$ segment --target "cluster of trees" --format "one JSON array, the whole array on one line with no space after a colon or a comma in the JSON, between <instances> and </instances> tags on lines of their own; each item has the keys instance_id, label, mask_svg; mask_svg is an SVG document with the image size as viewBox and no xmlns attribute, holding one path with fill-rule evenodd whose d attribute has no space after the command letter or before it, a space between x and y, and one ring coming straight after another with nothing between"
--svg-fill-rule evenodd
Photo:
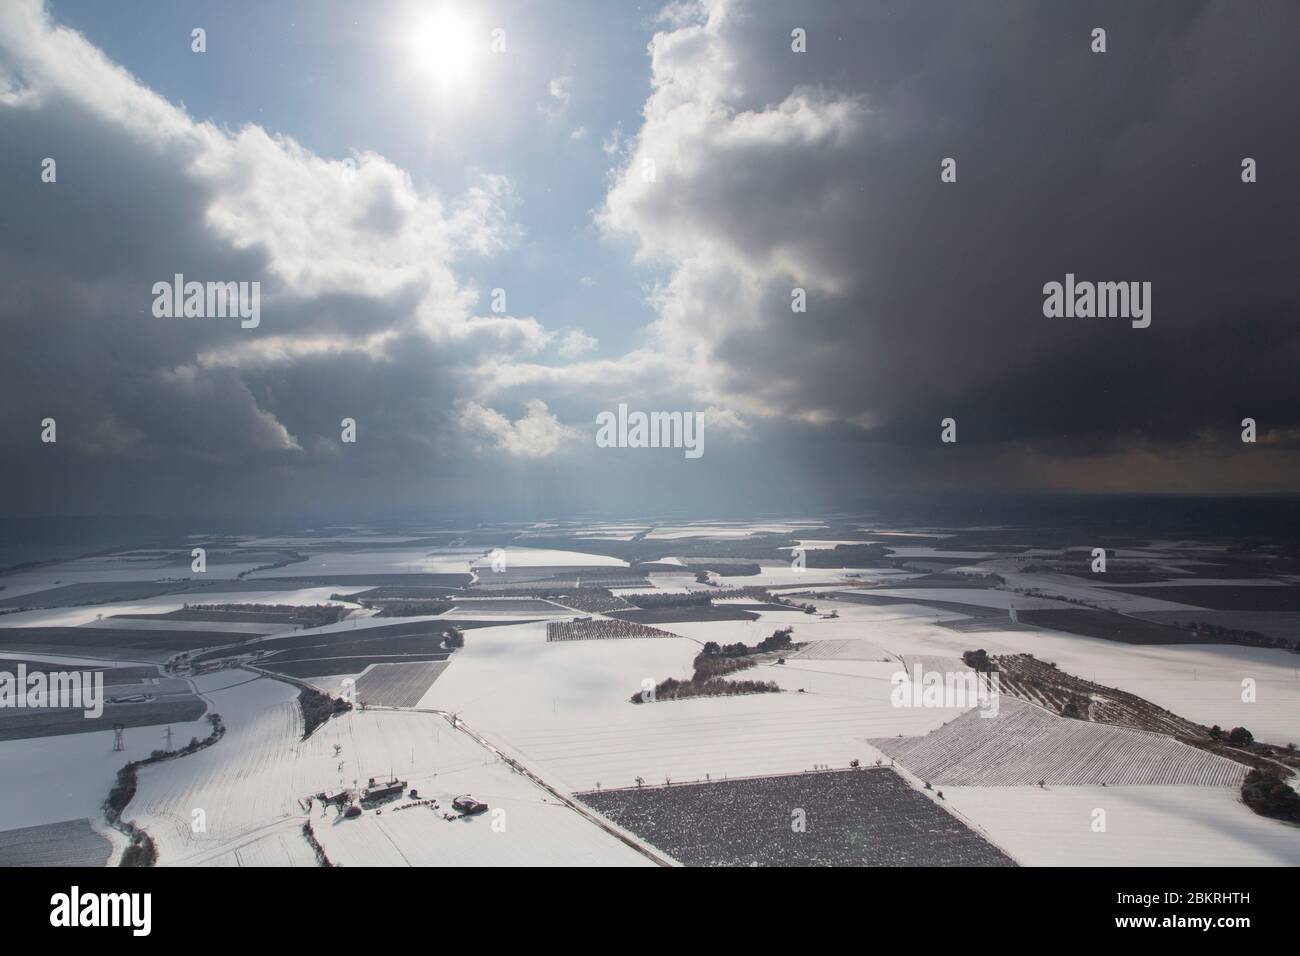
<instances>
[{"instance_id":1,"label":"cluster of trees","mask_svg":"<svg viewBox=\"0 0 1300 956\"><path fill-rule=\"evenodd\" d=\"M1278 772L1253 769L1247 775L1243 783L1241 792L1243 802L1257 814L1286 821L1300 823L1300 794L1291 788Z\"/></svg>"},{"instance_id":2,"label":"cluster of trees","mask_svg":"<svg viewBox=\"0 0 1300 956\"><path fill-rule=\"evenodd\" d=\"M1214 740L1224 742L1233 747L1249 747L1254 741L1253 734L1247 729L1243 727L1235 727L1226 732L1217 724L1210 728L1209 734Z\"/></svg>"},{"instance_id":3,"label":"cluster of trees","mask_svg":"<svg viewBox=\"0 0 1300 956\"><path fill-rule=\"evenodd\" d=\"M464 647L464 633L460 629L453 626L443 632L443 641L446 647L451 648L459 648Z\"/></svg>"},{"instance_id":4,"label":"cluster of trees","mask_svg":"<svg viewBox=\"0 0 1300 956\"><path fill-rule=\"evenodd\" d=\"M694 681L701 682L741 670L753 667L755 662L752 658L743 656L734 656L712 655L703 653L694 658Z\"/></svg>"},{"instance_id":5,"label":"cluster of trees","mask_svg":"<svg viewBox=\"0 0 1300 956\"><path fill-rule=\"evenodd\" d=\"M652 700L669 700L703 696L723 696L754 693L773 693L781 691L775 682L750 680L736 681L714 678L699 682L693 679L689 681L680 681L670 677L655 687ZM645 695L639 691L629 699L634 703L645 703Z\"/></svg>"},{"instance_id":6,"label":"cluster of trees","mask_svg":"<svg viewBox=\"0 0 1300 956\"><path fill-rule=\"evenodd\" d=\"M793 626L779 629L752 648L742 642L724 645L711 641L705 643L701 656L742 657L754 654L787 650L793 646L792 634Z\"/></svg>"},{"instance_id":7,"label":"cluster of trees","mask_svg":"<svg viewBox=\"0 0 1300 956\"><path fill-rule=\"evenodd\" d=\"M1191 622L1183 625L1175 621L1172 626L1185 628L1203 639L1209 638L1216 642L1252 646L1285 648L1300 651L1300 639L1293 640L1288 638L1268 635L1259 632L1216 625L1206 622Z\"/></svg>"},{"instance_id":8,"label":"cluster of trees","mask_svg":"<svg viewBox=\"0 0 1300 956\"><path fill-rule=\"evenodd\" d=\"M334 865L329 859L315 835L311 822L308 820L303 823L302 831L307 841L313 850L318 866L327 867L333 867Z\"/></svg>"},{"instance_id":9,"label":"cluster of trees","mask_svg":"<svg viewBox=\"0 0 1300 956\"><path fill-rule=\"evenodd\" d=\"M317 728L331 717L351 710L352 706L349 702L341 698L337 699L313 689L302 688L298 697L298 701L303 714L304 724L303 740L307 739Z\"/></svg>"},{"instance_id":10,"label":"cluster of trees","mask_svg":"<svg viewBox=\"0 0 1300 956\"><path fill-rule=\"evenodd\" d=\"M240 572L236 577L242 579L252 573L276 569L308 561L310 556L296 552L290 551L278 553L285 555L282 559L275 562L259 566ZM188 556L183 554L182 560L188 562Z\"/></svg>"},{"instance_id":11,"label":"cluster of trees","mask_svg":"<svg viewBox=\"0 0 1300 956\"><path fill-rule=\"evenodd\" d=\"M962 658L964 664L979 673L990 673L999 669L984 649L963 652Z\"/></svg>"},{"instance_id":12,"label":"cluster of trees","mask_svg":"<svg viewBox=\"0 0 1300 956\"><path fill-rule=\"evenodd\" d=\"M1076 694L1068 697L1060 709L1060 716L1080 720L1089 720L1091 704L1088 698Z\"/></svg>"},{"instance_id":13,"label":"cluster of trees","mask_svg":"<svg viewBox=\"0 0 1300 956\"><path fill-rule=\"evenodd\" d=\"M684 681L670 678L656 685L653 695L654 700L669 700L690 697L780 692L779 686L772 681L743 680L739 681L723 680L724 675L754 667L753 654L784 649L792 645L792 627L786 627L778 630L752 648L742 643L723 645L713 642L706 643L702 651L693 661L694 671L690 680ZM638 692L631 697L633 703L647 702L645 692Z\"/></svg>"},{"instance_id":14,"label":"cluster of trees","mask_svg":"<svg viewBox=\"0 0 1300 956\"><path fill-rule=\"evenodd\" d=\"M596 619L598 620L552 621L547 623L547 641L553 642L566 641L615 639L653 637L673 637L670 632L635 622L615 619Z\"/></svg>"},{"instance_id":15,"label":"cluster of trees","mask_svg":"<svg viewBox=\"0 0 1300 956\"><path fill-rule=\"evenodd\" d=\"M118 864L123 867L146 867L155 865L158 855L156 845L147 832L128 821L121 821L121 814L134 797L138 783L138 769L142 766L178 756L189 754L214 743L224 735L225 728L219 713L212 713L207 716L213 731L202 741L192 737L190 744L178 751L154 750L148 758L129 762L118 770L115 783L102 806L108 823L127 835L130 842Z\"/></svg>"},{"instance_id":16,"label":"cluster of trees","mask_svg":"<svg viewBox=\"0 0 1300 956\"><path fill-rule=\"evenodd\" d=\"M445 613L453 607L452 603L432 601L406 600L384 602L381 606L377 616L382 617L403 617L425 615L439 615Z\"/></svg>"},{"instance_id":17,"label":"cluster of trees","mask_svg":"<svg viewBox=\"0 0 1300 956\"><path fill-rule=\"evenodd\" d=\"M630 604L615 596L607 588L589 587L554 591L541 591L534 596L555 600L564 606L578 611L600 613L628 608Z\"/></svg>"}]
</instances>

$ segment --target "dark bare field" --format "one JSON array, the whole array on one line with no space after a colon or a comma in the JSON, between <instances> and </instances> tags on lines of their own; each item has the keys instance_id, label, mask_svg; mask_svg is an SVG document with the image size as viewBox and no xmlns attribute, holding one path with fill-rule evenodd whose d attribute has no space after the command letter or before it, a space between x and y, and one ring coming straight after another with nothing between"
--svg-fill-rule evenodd
<instances>
[{"instance_id":1,"label":"dark bare field","mask_svg":"<svg viewBox=\"0 0 1300 956\"><path fill-rule=\"evenodd\" d=\"M28 627L24 628L0 628L0 648L22 649L31 652L93 657L165 657L177 651L237 643L240 636L224 632L194 631L138 630L97 627Z\"/></svg>"},{"instance_id":2,"label":"dark bare field","mask_svg":"<svg viewBox=\"0 0 1300 956\"><path fill-rule=\"evenodd\" d=\"M533 621L482 621L455 619L439 619L430 621L402 621L389 625L339 629L322 633L318 630L308 629L283 637L260 641L247 647L209 651L196 657L194 661L199 662L255 651L274 653L277 660L316 658L358 653L358 647L371 654L428 651L429 642L440 642L443 632L453 627L463 631L506 624L533 623Z\"/></svg>"},{"instance_id":3,"label":"dark bare field","mask_svg":"<svg viewBox=\"0 0 1300 956\"><path fill-rule=\"evenodd\" d=\"M999 608L970 604L933 600L922 597L913 598L888 595L878 595L867 592L848 592L838 591L834 593L834 599L854 603L877 606L900 605L918 605L979 618L1008 617L1007 611ZM1021 617L1023 621L1023 611Z\"/></svg>"},{"instance_id":4,"label":"dark bare field","mask_svg":"<svg viewBox=\"0 0 1300 956\"><path fill-rule=\"evenodd\" d=\"M80 866L101 867L109 860L112 848L108 839L95 832L88 820L79 819L0 832L0 867L47 866L72 867Z\"/></svg>"},{"instance_id":5,"label":"dark bare field","mask_svg":"<svg viewBox=\"0 0 1300 956\"><path fill-rule=\"evenodd\" d=\"M114 724L135 727L197 721L207 710L206 704L196 696L190 694L162 697L153 701L125 704L105 703L101 717L88 719L80 709L66 708L46 708L35 710L0 710L0 741L111 730ZM148 693L147 684L139 687L117 687L112 690L122 694ZM111 692L105 687L106 696Z\"/></svg>"},{"instance_id":6,"label":"dark bare field","mask_svg":"<svg viewBox=\"0 0 1300 956\"><path fill-rule=\"evenodd\" d=\"M369 600L440 600L463 593L459 589L446 587L426 586L384 586L372 588L351 594L349 599L355 602L361 602Z\"/></svg>"},{"instance_id":7,"label":"dark bare field","mask_svg":"<svg viewBox=\"0 0 1300 956\"><path fill-rule=\"evenodd\" d=\"M0 709L0 740L7 740L109 730L116 724L132 727L196 721L206 712L206 705L182 678L162 678L156 666L100 668L64 663L0 659L0 669L15 674L18 663L25 663L29 673L35 670L47 672L90 671L104 673L104 695L103 712L98 718L87 718L82 708ZM109 697L151 694L155 700L129 703L110 703Z\"/></svg>"},{"instance_id":8,"label":"dark bare field","mask_svg":"<svg viewBox=\"0 0 1300 956\"><path fill-rule=\"evenodd\" d=\"M365 656L337 657L267 664L259 661L255 665L273 673L304 679L308 678L359 673L371 664L415 664L446 661L450 652L423 654L404 654L396 656Z\"/></svg>"},{"instance_id":9,"label":"dark bare field","mask_svg":"<svg viewBox=\"0 0 1300 956\"><path fill-rule=\"evenodd\" d=\"M479 585L488 584L513 584L528 583L558 579L615 577L643 577L626 567L605 565L560 565L528 566L522 565L511 565L502 571L493 571L488 565L478 568Z\"/></svg>"},{"instance_id":10,"label":"dark bare field","mask_svg":"<svg viewBox=\"0 0 1300 956\"><path fill-rule=\"evenodd\" d=\"M395 573L336 575L332 574L305 574L298 576L254 579L260 583L274 583L277 589L309 587L314 583L323 586L395 587L430 586L456 588L465 586L472 580L471 575L464 573L431 573Z\"/></svg>"},{"instance_id":11,"label":"dark bare field","mask_svg":"<svg viewBox=\"0 0 1300 956\"><path fill-rule=\"evenodd\" d=\"M704 605L702 606L685 606L609 611L609 617L646 624L741 620L758 620L759 614L734 605ZM772 606L773 609L781 609L780 606Z\"/></svg>"},{"instance_id":12,"label":"dark bare field","mask_svg":"<svg viewBox=\"0 0 1300 956\"><path fill-rule=\"evenodd\" d=\"M442 648L442 638L440 634L401 635L373 640L341 641L297 647L290 650L280 651L254 661L258 666L270 668L287 663L338 657L377 656L395 657L409 655L447 654Z\"/></svg>"},{"instance_id":13,"label":"dark bare field","mask_svg":"<svg viewBox=\"0 0 1300 956\"><path fill-rule=\"evenodd\" d=\"M140 600L152 597L175 594L223 593L273 591L306 586L302 582L310 579L291 578L250 580L245 578L199 581L147 582L133 581L84 583L61 585L39 591L0 600L0 608L44 609L61 607L82 606Z\"/></svg>"},{"instance_id":14,"label":"dark bare field","mask_svg":"<svg viewBox=\"0 0 1300 956\"><path fill-rule=\"evenodd\" d=\"M255 666L269 671L299 678L358 673L370 664L439 661L447 659L453 651L442 648L443 632L453 626L463 631L506 624L531 623L536 621L513 621L505 622L441 619L434 621L417 621L321 633L307 631L227 651L214 651L201 655L198 660L210 660L251 651L270 652L252 661Z\"/></svg>"},{"instance_id":15,"label":"dark bare field","mask_svg":"<svg viewBox=\"0 0 1300 956\"><path fill-rule=\"evenodd\" d=\"M160 675L157 667L148 665L106 668L101 666L94 666L61 662L22 659L0 658L0 670L15 674L18 664L25 664L29 672L35 670L50 672L65 671L74 669L81 671L103 671L106 686L135 683L146 680L158 678Z\"/></svg>"},{"instance_id":16,"label":"dark bare field","mask_svg":"<svg viewBox=\"0 0 1300 956\"><path fill-rule=\"evenodd\" d=\"M525 588L552 593L557 591L584 588L651 588L651 582L642 574L630 572L624 569L595 568L574 573L552 573L541 575L525 573L541 571L554 572L554 568L541 569L523 569L524 574L513 578L487 571L480 572L479 581L468 591L470 595L480 592L488 593Z\"/></svg>"},{"instance_id":17,"label":"dark bare field","mask_svg":"<svg viewBox=\"0 0 1300 956\"><path fill-rule=\"evenodd\" d=\"M1203 585L1199 586L1148 588L1125 588L1123 592L1204 608L1209 610L1293 612L1300 611L1300 586L1282 586L1260 585L1256 586Z\"/></svg>"},{"instance_id":18,"label":"dark bare field","mask_svg":"<svg viewBox=\"0 0 1300 956\"><path fill-rule=\"evenodd\" d=\"M104 582L60 585L43 590L0 600L0 607L40 609L139 600L162 595L185 589L186 585L182 583L161 583L130 581L126 582Z\"/></svg>"},{"instance_id":19,"label":"dark bare field","mask_svg":"<svg viewBox=\"0 0 1300 956\"><path fill-rule=\"evenodd\" d=\"M281 613L185 608L169 612L150 614L143 613L113 615L111 620L166 620L278 624L293 623L296 618L295 614L288 612Z\"/></svg>"},{"instance_id":20,"label":"dark bare field","mask_svg":"<svg viewBox=\"0 0 1300 956\"><path fill-rule=\"evenodd\" d=\"M925 588L960 589L983 589L989 587L989 581L973 575L950 574L941 572L926 574L900 582L890 582L888 586L892 589Z\"/></svg>"},{"instance_id":21,"label":"dark bare field","mask_svg":"<svg viewBox=\"0 0 1300 956\"><path fill-rule=\"evenodd\" d=\"M1300 640L1300 612L1238 611L1198 610L1139 612L1136 616L1158 623L1173 624L1207 623L1214 626L1261 633L1272 637L1295 641Z\"/></svg>"},{"instance_id":22,"label":"dark bare field","mask_svg":"<svg viewBox=\"0 0 1300 956\"><path fill-rule=\"evenodd\" d=\"M238 637L222 631L143 631L122 627L2 627L0 631L0 648L26 649L38 654L42 648L53 654L80 654L87 657L111 656L115 652L163 652L237 643Z\"/></svg>"},{"instance_id":23,"label":"dark bare field","mask_svg":"<svg viewBox=\"0 0 1300 956\"><path fill-rule=\"evenodd\" d=\"M1104 575L1104 579L1101 575L1093 574L1088 567L1070 567L1054 573L1069 574L1079 579L1079 583L1088 586L1115 584L1132 584L1155 583L1169 580L1169 576L1150 572L1118 570L1108 569Z\"/></svg>"},{"instance_id":24,"label":"dark bare field","mask_svg":"<svg viewBox=\"0 0 1300 956\"><path fill-rule=\"evenodd\" d=\"M1018 612L1020 623L1063 631L1074 634L1131 644L1180 644L1219 643L1198 636L1190 631L1147 620L1125 616L1114 612L1088 609L1046 609L1042 610L1022 610Z\"/></svg>"},{"instance_id":25,"label":"dark bare field","mask_svg":"<svg viewBox=\"0 0 1300 956\"><path fill-rule=\"evenodd\" d=\"M590 792L577 795L586 804L688 866L1014 866L1014 862L986 840L885 767L659 787ZM796 808L804 812L806 828L797 833L792 825Z\"/></svg>"}]
</instances>

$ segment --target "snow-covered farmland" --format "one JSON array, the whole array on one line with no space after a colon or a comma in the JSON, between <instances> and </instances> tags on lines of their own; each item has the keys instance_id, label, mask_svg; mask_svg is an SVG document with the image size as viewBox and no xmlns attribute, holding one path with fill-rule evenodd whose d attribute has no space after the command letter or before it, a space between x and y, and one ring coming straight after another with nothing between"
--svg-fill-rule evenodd
<instances>
[{"instance_id":1,"label":"snow-covered farmland","mask_svg":"<svg viewBox=\"0 0 1300 956\"><path fill-rule=\"evenodd\" d=\"M0 765L3 769L3 785L0 789L0 830L58 822L76 818L98 818L102 813L101 807L115 780L117 771L129 761L141 759L165 745L165 726L129 728L124 732L124 751L113 751L114 735L110 728L101 731L5 741L0 742ZM173 740L182 746L193 737L205 738L211 730L206 719L192 722L172 724Z\"/></svg>"},{"instance_id":2,"label":"snow-covered farmland","mask_svg":"<svg viewBox=\"0 0 1300 956\"><path fill-rule=\"evenodd\" d=\"M996 717L974 709L923 737L872 740L873 744L922 780L945 786L1021 786L1043 781L1049 785L1073 786L1185 785L1239 787L1248 769L1245 765L1189 746L1163 735L1058 717L1042 708L1002 695Z\"/></svg>"},{"instance_id":3,"label":"snow-covered farmland","mask_svg":"<svg viewBox=\"0 0 1300 956\"><path fill-rule=\"evenodd\" d=\"M165 613L181 609L188 604L236 604L249 603L294 605L339 604L343 602L330 600L330 595L340 590L345 592L365 589L316 587L268 591L222 591L184 592L127 602L25 611L0 616L3 627L53 626L68 627L95 623L101 616L105 622L113 615Z\"/></svg>"},{"instance_id":4,"label":"snow-covered farmland","mask_svg":"<svg viewBox=\"0 0 1300 956\"><path fill-rule=\"evenodd\" d=\"M944 796L950 807L1025 866L1300 866L1300 828L1258 816L1244 806L1233 788L1184 786L971 787L944 787ZM1097 829L1098 821L1104 821L1105 831Z\"/></svg>"},{"instance_id":5,"label":"snow-covered farmland","mask_svg":"<svg viewBox=\"0 0 1300 956\"><path fill-rule=\"evenodd\" d=\"M629 567L628 561L617 558L578 551L543 549L510 546L504 549L506 568L583 567ZM483 549L478 549L472 564L478 571L491 567L492 561L490 554L485 554Z\"/></svg>"},{"instance_id":6,"label":"snow-covered farmland","mask_svg":"<svg viewBox=\"0 0 1300 956\"><path fill-rule=\"evenodd\" d=\"M158 843L161 864L301 864L313 861L299 828L307 817L299 801L315 792L365 784L369 777L387 778L390 771L446 807L452 797L467 791L505 814L449 822L426 807L366 813L358 819L345 819L317 805L311 813L316 835L333 862L349 865L555 864L642 864L650 861L510 769L487 750L434 714L374 710L353 712L325 723L308 741L300 741L301 723L293 687L267 679L250 681L237 670L205 676L205 695L227 723L228 731L220 742L195 754L141 768L138 792L123 814L145 828ZM202 810L203 829L195 830L195 810ZM215 690L216 679L230 686Z\"/></svg>"},{"instance_id":7,"label":"snow-covered farmland","mask_svg":"<svg viewBox=\"0 0 1300 956\"><path fill-rule=\"evenodd\" d=\"M628 698L648 681L687 677L703 639L724 641L768 635L776 628L770 620L757 630L731 631L732 626L760 622L671 625L694 638L546 643L544 625L521 625L474 632L420 705L458 712L471 726L556 786L576 791L632 785L638 776L655 783L810 770L819 765L845 767L853 759L869 760L877 755L865 738L897 734L923 734L960 711L894 707L890 701L889 665L850 661L810 661L760 667L740 675L774 679L790 689L788 693L682 700L635 705Z\"/></svg>"},{"instance_id":8,"label":"snow-covered farmland","mask_svg":"<svg viewBox=\"0 0 1300 956\"><path fill-rule=\"evenodd\" d=\"M249 579L270 578L300 578L326 575L331 576L390 574L469 573L471 562L484 551L480 548L440 548L415 547L411 548L387 548L371 550L329 550L310 555L309 560L250 574Z\"/></svg>"}]
</instances>

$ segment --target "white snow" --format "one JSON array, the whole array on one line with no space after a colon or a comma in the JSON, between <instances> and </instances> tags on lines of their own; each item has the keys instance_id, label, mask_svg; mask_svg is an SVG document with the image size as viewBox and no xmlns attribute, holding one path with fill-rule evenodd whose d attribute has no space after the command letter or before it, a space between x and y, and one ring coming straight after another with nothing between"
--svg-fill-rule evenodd
<instances>
[{"instance_id":1,"label":"white snow","mask_svg":"<svg viewBox=\"0 0 1300 956\"><path fill-rule=\"evenodd\" d=\"M1300 866L1300 828L1258 816L1244 806L1233 788L1190 786L1139 786L1131 787L943 787L946 804L1025 866ZM1105 832L1094 829L1098 809L1104 811Z\"/></svg>"}]
</instances>

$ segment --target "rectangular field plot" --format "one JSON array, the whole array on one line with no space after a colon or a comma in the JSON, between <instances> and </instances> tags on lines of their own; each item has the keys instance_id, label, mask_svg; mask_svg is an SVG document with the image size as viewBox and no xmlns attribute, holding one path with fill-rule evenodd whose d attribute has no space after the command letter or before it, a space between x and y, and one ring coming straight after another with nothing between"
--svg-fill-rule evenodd
<instances>
[{"instance_id":1,"label":"rectangular field plot","mask_svg":"<svg viewBox=\"0 0 1300 956\"><path fill-rule=\"evenodd\" d=\"M1014 861L889 769L861 769L722 781L709 783L584 793L579 798L617 824L689 866L1012 866Z\"/></svg>"},{"instance_id":2,"label":"rectangular field plot","mask_svg":"<svg viewBox=\"0 0 1300 956\"><path fill-rule=\"evenodd\" d=\"M182 630L129 629L128 628L86 627L30 627L0 628L0 650L11 649L58 655L95 657L125 657L135 659L165 659L177 651L236 643L247 636L218 632Z\"/></svg>"},{"instance_id":3,"label":"rectangular field plot","mask_svg":"<svg viewBox=\"0 0 1300 956\"><path fill-rule=\"evenodd\" d=\"M75 671L88 675L103 672L103 713L98 717L87 717L82 707L0 708L0 741L102 731L119 723L126 727L137 727L174 722L181 723L198 720L206 710L206 706L186 681L174 678L162 678L155 666L107 668L34 660L14 660L0 657L0 671L16 676L22 673L20 666L30 675L38 672L50 675ZM151 698L132 702L112 703L112 697L138 696Z\"/></svg>"},{"instance_id":4,"label":"rectangular field plot","mask_svg":"<svg viewBox=\"0 0 1300 956\"><path fill-rule=\"evenodd\" d=\"M869 742L911 772L934 785L971 786L1031 786L1042 780L1046 785L1069 786L1193 785L1202 786L1239 786L1248 768L1242 764L1187 745L1163 735L1059 717L1043 709L1002 694L998 716L986 718L973 709L923 737L872 738Z\"/></svg>"},{"instance_id":5,"label":"rectangular field plot","mask_svg":"<svg viewBox=\"0 0 1300 956\"><path fill-rule=\"evenodd\" d=\"M471 598L455 600L452 613L471 615L477 614L498 615L526 614L531 615L562 615L570 613L567 609L545 600L529 598Z\"/></svg>"},{"instance_id":6,"label":"rectangular field plot","mask_svg":"<svg viewBox=\"0 0 1300 956\"><path fill-rule=\"evenodd\" d=\"M1270 612L1291 612L1300 611L1300 587L1275 585L1239 586L1202 585L1181 587L1124 588L1127 593L1214 610Z\"/></svg>"},{"instance_id":7,"label":"rectangular field plot","mask_svg":"<svg viewBox=\"0 0 1300 956\"><path fill-rule=\"evenodd\" d=\"M883 649L864 639L839 639L835 640L819 640L807 642L803 647L786 653L787 659L885 661L894 659Z\"/></svg>"},{"instance_id":8,"label":"rectangular field plot","mask_svg":"<svg viewBox=\"0 0 1300 956\"><path fill-rule=\"evenodd\" d=\"M47 866L104 866L111 854L112 846L109 840L94 830L87 819L77 819L62 822L22 828L0 832L0 867Z\"/></svg>"},{"instance_id":9,"label":"rectangular field plot","mask_svg":"<svg viewBox=\"0 0 1300 956\"><path fill-rule=\"evenodd\" d=\"M635 608L625 611L611 611L610 614L618 619L645 624L676 623L736 620L758 620L759 614L734 605L719 604L714 605L649 608Z\"/></svg>"},{"instance_id":10,"label":"rectangular field plot","mask_svg":"<svg viewBox=\"0 0 1300 956\"><path fill-rule=\"evenodd\" d=\"M1082 636L1134 644L1177 644L1214 643L1209 637L1201 637L1191 631L1110 611L1083 609L1050 609L1046 610L1024 610L1019 612L1020 622L1031 626L1048 628ZM1182 612L1184 621L1190 619L1197 611ZM1132 589L1126 589L1124 593L1138 593ZM1175 589L1159 589L1166 594ZM1171 594L1167 600L1175 600Z\"/></svg>"},{"instance_id":11,"label":"rectangular field plot","mask_svg":"<svg viewBox=\"0 0 1300 956\"><path fill-rule=\"evenodd\" d=\"M371 665L438 662L447 660L449 652L432 654L407 654L344 656L283 662L274 662L260 666L270 673L303 679L321 677L354 675L359 674Z\"/></svg>"},{"instance_id":12,"label":"rectangular field plot","mask_svg":"<svg viewBox=\"0 0 1300 956\"><path fill-rule=\"evenodd\" d=\"M678 635L646 625L629 621L613 619L599 619L552 622L547 623L546 640L552 642L647 638L672 638Z\"/></svg>"},{"instance_id":13,"label":"rectangular field plot","mask_svg":"<svg viewBox=\"0 0 1300 956\"><path fill-rule=\"evenodd\" d=\"M377 664L356 680L356 691L358 700L364 703L400 707L415 707L433 683L448 665L449 661L430 661L418 663L391 663Z\"/></svg>"},{"instance_id":14,"label":"rectangular field plot","mask_svg":"<svg viewBox=\"0 0 1300 956\"><path fill-rule=\"evenodd\" d=\"M87 717L81 708L46 708L26 710L7 709L0 712L0 741L104 731L119 723L128 728L197 721L206 711L206 704L194 694L178 694L144 702L119 704L105 703L100 718ZM106 695L114 689L105 687Z\"/></svg>"}]
</instances>

